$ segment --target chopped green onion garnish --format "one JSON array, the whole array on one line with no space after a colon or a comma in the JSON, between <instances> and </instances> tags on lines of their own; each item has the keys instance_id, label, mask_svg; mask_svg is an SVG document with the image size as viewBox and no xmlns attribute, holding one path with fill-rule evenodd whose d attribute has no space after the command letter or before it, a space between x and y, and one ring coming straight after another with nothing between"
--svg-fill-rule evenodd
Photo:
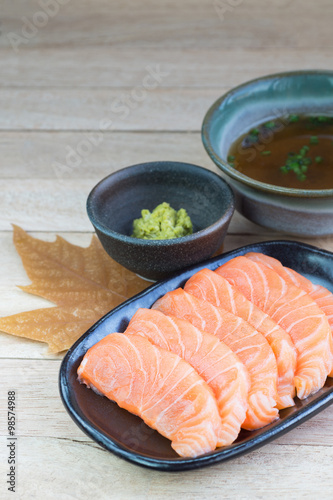
<instances>
[{"instance_id":1,"label":"chopped green onion garnish","mask_svg":"<svg viewBox=\"0 0 333 500\"><path fill-rule=\"evenodd\" d=\"M308 169L308 166L311 162L311 158L307 157L306 156L309 150L309 147L305 145L300 150L298 154L293 153L289 153L286 162L286 164L280 167L280 171L284 174L289 172L293 172L297 176L298 180L303 181L302 182L306 180L306 173Z\"/></svg>"},{"instance_id":2,"label":"chopped green onion garnish","mask_svg":"<svg viewBox=\"0 0 333 500\"><path fill-rule=\"evenodd\" d=\"M323 123L327 123L332 121L332 117L327 116L323 115L319 115L321 116L315 116L309 117L310 122L315 125L319 125Z\"/></svg>"},{"instance_id":3,"label":"chopped green onion garnish","mask_svg":"<svg viewBox=\"0 0 333 500\"><path fill-rule=\"evenodd\" d=\"M235 156L231 155L230 154L227 158L228 163L229 162L233 162L235 160Z\"/></svg>"},{"instance_id":4,"label":"chopped green onion garnish","mask_svg":"<svg viewBox=\"0 0 333 500\"><path fill-rule=\"evenodd\" d=\"M310 144L318 144L319 142L318 137L316 136L311 136L310 139Z\"/></svg>"},{"instance_id":5,"label":"chopped green onion garnish","mask_svg":"<svg viewBox=\"0 0 333 500\"><path fill-rule=\"evenodd\" d=\"M265 151L262 151L261 154L267 156L265 155L270 155L271 153L271 151L267 151L269 150Z\"/></svg>"},{"instance_id":6,"label":"chopped green onion garnish","mask_svg":"<svg viewBox=\"0 0 333 500\"><path fill-rule=\"evenodd\" d=\"M289 117L289 121L290 123L294 123L299 121L299 116L295 114L291 114Z\"/></svg>"},{"instance_id":7,"label":"chopped green onion garnish","mask_svg":"<svg viewBox=\"0 0 333 500\"><path fill-rule=\"evenodd\" d=\"M301 148L300 153L300 155L304 156L309 150L310 149L309 146L305 145Z\"/></svg>"},{"instance_id":8,"label":"chopped green onion garnish","mask_svg":"<svg viewBox=\"0 0 333 500\"><path fill-rule=\"evenodd\" d=\"M315 156L315 162L317 163L321 163L322 161L322 157L321 156L317 156L316 158Z\"/></svg>"}]
</instances>

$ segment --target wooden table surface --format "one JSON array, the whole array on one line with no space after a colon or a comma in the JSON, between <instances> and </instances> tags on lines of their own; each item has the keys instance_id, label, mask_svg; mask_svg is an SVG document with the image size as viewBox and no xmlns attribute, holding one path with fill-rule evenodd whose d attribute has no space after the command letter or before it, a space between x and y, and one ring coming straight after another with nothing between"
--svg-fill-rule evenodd
<instances>
[{"instance_id":1,"label":"wooden table surface","mask_svg":"<svg viewBox=\"0 0 333 500\"><path fill-rule=\"evenodd\" d=\"M1 2L0 47L0 158L0 270L0 316L50 305L47 301L31 296L15 287L30 283L12 243L11 223L16 223L35 236L50 241L59 233L75 244L88 245L93 229L85 212L85 201L88 193L99 179L125 166L149 160L175 160L192 162L217 171L201 145L200 128L203 115L213 101L231 87L252 78L278 71L312 68L333 69L332 46L333 1L329 0L279 0L159 1L54 0L44 1L5 0ZM333 406L327 409L299 427L257 451L226 463L191 472L171 473L156 472L127 463L104 450L83 434L66 413L59 396L57 382L62 356L49 355L45 345L0 333L1 410L0 415L0 498L45 499L106 499L223 498L227 499L270 498L333 498ZM15 494L7 491L6 402L8 389L17 391L18 476ZM225 243L225 251L253 242L286 238L281 234L270 232L251 223L235 213ZM333 251L333 238L320 238L310 243Z\"/></svg>"}]
</instances>

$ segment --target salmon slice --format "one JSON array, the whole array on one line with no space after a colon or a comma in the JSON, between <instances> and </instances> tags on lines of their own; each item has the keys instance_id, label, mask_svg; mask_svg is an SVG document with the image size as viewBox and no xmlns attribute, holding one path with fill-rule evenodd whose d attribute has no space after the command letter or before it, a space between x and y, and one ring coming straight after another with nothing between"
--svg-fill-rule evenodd
<instances>
[{"instance_id":1,"label":"salmon slice","mask_svg":"<svg viewBox=\"0 0 333 500\"><path fill-rule=\"evenodd\" d=\"M139 309L132 318L125 333L143 336L155 345L170 351L176 354L188 362L198 373L212 389L217 402L222 422L221 432L219 436L221 445L230 445L238 436L241 426L246 416L248 391L249 387L249 377L245 366L226 344L220 342L216 336L200 331L187 321L174 317L165 315L157 310L145 309Z\"/></svg>"},{"instance_id":2,"label":"salmon slice","mask_svg":"<svg viewBox=\"0 0 333 500\"><path fill-rule=\"evenodd\" d=\"M294 379L296 367L297 355L296 350L289 334L285 331L265 313L248 300L241 292L220 275L208 269L203 269L192 276L184 286L184 290L200 299L208 301L217 307L221 307L246 321L266 338L274 353L277 363L278 377L277 390L278 394L277 405L278 409L289 407L294 405L295 388Z\"/></svg>"},{"instance_id":3,"label":"salmon slice","mask_svg":"<svg viewBox=\"0 0 333 500\"><path fill-rule=\"evenodd\" d=\"M121 407L142 418L145 423L170 440L172 448L182 457L194 457L214 450L218 443L217 434L220 430L221 422L216 401L210 388L191 366L177 355L153 345L146 339L140 336L114 333L104 338L87 351L78 369L79 381L96 390L115 402Z\"/></svg>"},{"instance_id":4,"label":"salmon slice","mask_svg":"<svg viewBox=\"0 0 333 500\"><path fill-rule=\"evenodd\" d=\"M319 390L324 384L332 368L332 356L330 350L330 328L326 316L312 299L302 290L287 282L273 270L262 264L253 261L243 256L239 256L231 260L215 271L239 289L248 299L265 312L286 331L290 334L297 351L297 363L295 379L295 384L298 398L303 399Z\"/></svg>"},{"instance_id":5,"label":"salmon slice","mask_svg":"<svg viewBox=\"0 0 333 500\"><path fill-rule=\"evenodd\" d=\"M241 427L250 430L261 428L278 418L278 411L276 407L277 392L276 388L277 378L277 366L273 352L265 338L246 322L225 310L214 306L208 302L198 299L180 288L174 291L169 292L154 304L153 308L165 313L187 320L199 329L215 335L229 346L232 351L237 354L246 367L250 377L250 386L248 398L248 407L245 420Z\"/></svg>"},{"instance_id":6,"label":"salmon slice","mask_svg":"<svg viewBox=\"0 0 333 500\"><path fill-rule=\"evenodd\" d=\"M287 283L295 285L303 290L315 301L318 306L325 314L331 329L332 336L331 337L331 352L333 352L333 294L323 286L314 284L308 279L295 271L282 265L280 261L264 254L251 252L251 253L246 254L246 257L256 262L260 262L270 268L276 271ZM332 370L328 376L333 377L333 371Z\"/></svg>"}]
</instances>

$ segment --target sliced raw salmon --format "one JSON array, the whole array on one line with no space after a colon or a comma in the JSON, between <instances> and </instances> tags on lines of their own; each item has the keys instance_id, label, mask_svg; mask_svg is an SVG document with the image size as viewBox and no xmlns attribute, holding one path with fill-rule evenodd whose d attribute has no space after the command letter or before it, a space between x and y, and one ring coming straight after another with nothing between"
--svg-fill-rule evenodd
<instances>
[{"instance_id":1,"label":"sliced raw salmon","mask_svg":"<svg viewBox=\"0 0 333 500\"><path fill-rule=\"evenodd\" d=\"M235 287L230 284L226 279L214 272L208 269L202 269L191 277L184 286L184 290L200 299L207 300L215 306L223 308L246 321L265 337L272 349L276 358L278 373L278 380L277 389L278 393L277 406L280 409L293 406L295 393L294 377L296 368L297 355L296 350L289 334L285 331L265 313L251 302Z\"/></svg>"},{"instance_id":2,"label":"sliced raw salmon","mask_svg":"<svg viewBox=\"0 0 333 500\"><path fill-rule=\"evenodd\" d=\"M324 384L332 368L332 357L330 349L330 328L326 316L317 305L303 290L288 283L275 271L260 263L251 260L242 256L230 260L215 271L235 286L252 302L270 316L291 336L298 354L295 382L298 397L303 399L319 390Z\"/></svg>"},{"instance_id":3,"label":"sliced raw salmon","mask_svg":"<svg viewBox=\"0 0 333 500\"><path fill-rule=\"evenodd\" d=\"M221 432L219 436L221 445L230 445L238 436L241 425L245 419L246 415L249 384L249 378L246 368L240 360L227 345L222 342L214 335L202 332L187 321L171 316L167 316L159 311L150 309L139 309L132 318L125 333L145 336L153 344L177 354L189 363L207 383L211 388L216 398L222 422Z\"/></svg>"},{"instance_id":4,"label":"sliced raw salmon","mask_svg":"<svg viewBox=\"0 0 333 500\"><path fill-rule=\"evenodd\" d=\"M251 252L251 253L246 254L246 257L256 262L260 262L270 268L274 270L289 283L295 285L303 290L315 301L318 306L325 314L328 320L332 332L331 341L331 350L333 353L333 295L329 290L322 286L311 282L310 280L293 270L282 265L280 261L264 254ZM332 370L328 376L333 376Z\"/></svg>"},{"instance_id":5,"label":"sliced raw salmon","mask_svg":"<svg viewBox=\"0 0 333 500\"><path fill-rule=\"evenodd\" d=\"M277 391L276 387L277 381L277 366L273 352L263 335L259 333L248 323L225 310L214 306L208 302L198 299L180 288L174 291L169 292L154 304L153 308L165 313L187 320L201 330L215 335L229 346L233 352L237 354L248 370L250 378L250 386L248 400L249 407L242 427L249 430L257 429L264 426L278 418L278 411L276 407Z\"/></svg>"},{"instance_id":6,"label":"sliced raw salmon","mask_svg":"<svg viewBox=\"0 0 333 500\"><path fill-rule=\"evenodd\" d=\"M194 457L214 450L219 442L217 436L220 430L221 422L216 401L210 388L198 374L191 365L175 354L155 346L141 336L113 333L104 338L87 351L78 369L79 380L116 402L121 407L142 418L145 423L169 439L174 450L182 457Z\"/></svg>"}]
</instances>

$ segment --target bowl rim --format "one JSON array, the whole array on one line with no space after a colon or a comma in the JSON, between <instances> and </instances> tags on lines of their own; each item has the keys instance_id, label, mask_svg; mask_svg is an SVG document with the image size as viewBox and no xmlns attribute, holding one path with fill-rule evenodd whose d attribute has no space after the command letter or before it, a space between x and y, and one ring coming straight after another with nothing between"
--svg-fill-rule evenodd
<instances>
[{"instance_id":1,"label":"bowl rim","mask_svg":"<svg viewBox=\"0 0 333 500\"><path fill-rule=\"evenodd\" d=\"M301 70L275 73L252 79L234 87L217 99L210 107L206 113L203 120L201 130L201 136L203 144L208 154L214 163L226 174L233 179L248 186L257 190L266 192L277 195L282 195L291 197L306 198L327 198L333 196L333 188L329 189L316 189L312 190L308 189L292 188L288 188L258 181L238 171L232 167L216 153L210 140L210 126L213 120L213 116L223 102L248 86L265 81L280 78L286 78L296 76L314 75L323 76L327 75L333 77L333 70L325 70L316 69L312 70Z\"/></svg>"},{"instance_id":2,"label":"bowl rim","mask_svg":"<svg viewBox=\"0 0 333 500\"><path fill-rule=\"evenodd\" d=\"M110 236L116 240L125 243L129 243L137 247L150 246L154 247L165 246L173 246L182 245L188 242L195 241L204 236L209 234L217 229L231 219L235 209L235 199L233 191L227 182L220 176L216 173L203 167L186 162L170 161L158 161L144 162L128 166L120 169L110 174L102 179L93 187L88 196L86 204L87 213L90 220L94 227L104 234ZM139 167L143 169L149 167L159 166L162 168L170 165L177 167L189 167L193 170L200 171L209 176L216 181L220 183L222 189L227 192L230 198L227 208L219 218L212 224L198 231L186 236L176 238L156 240L142 239L130 236L114 231L100 221L96 220L93 209L93 203L96 198L96 192L100 186L114 176L121 176L125 174L129 171Z\"/></svg>"}]
</instances>

